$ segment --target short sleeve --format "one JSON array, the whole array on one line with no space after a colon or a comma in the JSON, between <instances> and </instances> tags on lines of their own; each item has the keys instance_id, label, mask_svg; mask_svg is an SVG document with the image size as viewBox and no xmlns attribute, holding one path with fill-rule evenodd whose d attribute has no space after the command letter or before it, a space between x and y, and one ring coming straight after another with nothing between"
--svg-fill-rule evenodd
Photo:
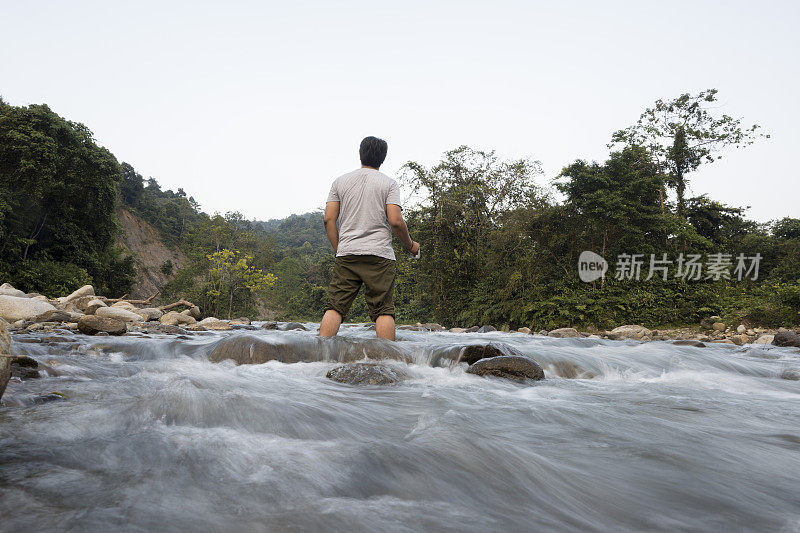
<instances>
[{"instance_id":1,"label":"short sleeve","mask_svg":"<svg viewBox=\"0 0 800 533\"><path fill-rule=\"evenodd\" d=\"M338 193L337 182L338 180L332 184L327 200L327 202L340 202L340 198Z\"/></svg>"},{"instance_id":2,"label":"short sleeve","mask_svg":"<svg viewBox=\"0 0 800 533\"><path fill-rule=\"evenodd\" d=\"M390 183L388 193L386 199L386 204L392 204L397 205L401 207L401 201L399 187L395 180L391 180Z\"/></svg>"}]
</instances>

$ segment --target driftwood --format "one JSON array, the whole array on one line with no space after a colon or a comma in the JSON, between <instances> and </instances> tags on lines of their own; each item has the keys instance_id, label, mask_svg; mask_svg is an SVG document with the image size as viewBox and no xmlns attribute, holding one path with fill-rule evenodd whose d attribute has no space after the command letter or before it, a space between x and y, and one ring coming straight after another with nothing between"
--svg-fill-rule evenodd
<instances>
[{"instance_id":1,"label":"driftwood","mask_svg":"<svg viewBox=\"0 0 800 533\"><path fill-rule=\"evenodd\" d=\"M162 306L158 308L162 312L181 306L185 306L188 308L196 307L194 304L184 299L180 299L180 300L167 305Z\"/></svg>"},{"instance_id":2,"label":"driftwood","mask_svg":"<svg viewBox=\"0 0 800 533\"><path fill-rule=\"evenodd\" d=\"M113 298L115 299L99 297L100 300L107 304L114 303L122 301L126 301L132 304L145 305L150 304L155 297L160 293L157 292L145 300L127 300L126 298L127 294L120 298Z\"/></svg>"}]
</instances>

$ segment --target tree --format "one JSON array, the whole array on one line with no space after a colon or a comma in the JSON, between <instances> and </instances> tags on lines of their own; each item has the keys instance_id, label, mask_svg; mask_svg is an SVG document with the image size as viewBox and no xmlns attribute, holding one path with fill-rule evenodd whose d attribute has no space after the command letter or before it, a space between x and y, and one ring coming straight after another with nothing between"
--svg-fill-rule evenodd
<instances>
[{"instance_id":1,"label":"tree","mask_svg":"<svg viewBox=\"0 0 800 533\"><path fill-rule=\"evenodd\" d=\"M245 298L262 293L273 286L276 280L274 275L253 267L250 263L254 257L236 251L224 249L207 256L210 263L209 275L205 291L207 296L211 297L216 316L220 314L221 306L227 302L227 315L230 320L233 307L234 297L239 296Z\"/></svg>"},{"instance_id":2,"label":"tree","mask_svg":"<svg viewBox=\"0 0 800 533\"><path fill-rule=\"evenodd\" d=\"M743 127L741 120L724 114L715 113L712 104L717 101L717 89L710 89L694 95L686 93L670 101L656 100L654 107L646 109L635 125L613 133L609 149L619 143L647 148L661 171L666 175L666 185L675 189L677 198L677 213L683 217L685 213L685 192L687 184L687 175L695 170L703 163L710 163L722 157L720 153L725 147L732 146L741 147L751 145L757 138L770 136L758 133L759 125Z\"/></svg>"}]
</instances>

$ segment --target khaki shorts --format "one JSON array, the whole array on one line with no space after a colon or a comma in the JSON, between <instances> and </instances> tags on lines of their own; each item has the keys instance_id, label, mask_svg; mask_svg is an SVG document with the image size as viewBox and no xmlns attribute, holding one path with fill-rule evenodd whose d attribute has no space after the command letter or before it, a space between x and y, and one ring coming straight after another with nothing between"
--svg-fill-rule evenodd
<instances>
[{"instance_id":1,"label":"khaki shorts","mask_svg":"<svg viewBox=\"0 0 800 533\"><path fill-rule=\"evenodd\" d=\"M331 281L328 288L329 303L327 309L335 310L344 318L347 314L362 284L365 284L365 298L372 321L376 320L379 315L390 315L394 317L393 295L396 275L394 260L372 255L349 255L336 257Z\"/></svg>"}]
</instances>

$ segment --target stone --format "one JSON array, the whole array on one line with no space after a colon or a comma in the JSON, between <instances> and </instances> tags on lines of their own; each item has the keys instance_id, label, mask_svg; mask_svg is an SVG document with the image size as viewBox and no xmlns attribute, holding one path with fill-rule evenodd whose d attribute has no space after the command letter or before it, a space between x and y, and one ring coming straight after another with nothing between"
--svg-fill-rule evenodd
<instances>
[{"instance_id":1,"label":"stone","mask_svg":"<svg viewBox=\"0 0 800 533\"><path fill-rule=\"evenodd\" d=\"M742 345L750 342L750 338L746 335L742 334L738 334L730 337L731 340L737 345Z\"/></svg>"},{"instance_id":2,"label":"stone","mask_svg":"<svg viewBox=\"0 0 800 533\"><path fill-rule=\"evenodd\" d=\"M712 316L701 320L700 324L702 328L710 330L713 329L713 324L722 320L719 316Z\"/></svg>"},{"instance_id":3,"label":"stone","mask_svg":"<svg viewBox=\"0 0 800 533\"><path fill-rule=\"evenodd\" d=\"M233 329L231 325L228 321L223 320L213 317L207 317L198 322L197 325L204 328L208 330L215 330L220 331Z\"/></svg>"},{"instance_id":4,"label":"stone","mask_svg":"<svg viewBox=\"0 0 800 533\"><path fill-rule=\"evenodd\" d=\"M571 338L580 336L579 332L573 328L560 328L549 331L547 334L548 336L558 338Z\"/></svg>"},{"instance_id":5,"label":"stone","mask_svg":"<svg viewBox=\"0 0 800 533\"><path fill-rule=\"evenodd\" d=\"M96 313L96 310L102 307L108 307L102 300L97 299L93 299L88 302L86 306L83 310L84 314L91 315Z\"/></svg>"},{"instance_id":6,"label":"stone","mask_svg":"<svg viewBox=\"0 0 800 533\"><path fill-rule=\"evenodd\" d=\"M127 331L127 327L125 321L116 318L93 315L84 315L78 322L78 330L87 335L96 335L103 333L110 335L124 335Z\"/></svg>"},{"instance_id":7,"label":"stone","mask_svg":"<svg viewBox=\"0 0 800 533\"><path fill-rule=\"evenodd\" d=\"M48 311L57 309L49 303L34 299L30 299L26 297L20 297L4 295L0 295L0 317L9 322L15 322L19 320L31 320L40 315Z\"/></svg>"},{"instance_id":8,"label":"stone","mask_svg":"<svg viewBox=\"0 0 800 533\"><path fill-rule=\"evenodd\" d=\"M721 322L716 322L712 324L712 327L713 331L724 332L726 328L725 324Z\"/></svg>"},{"instance_id":9,"label":"stone","mask_svg":"<svg viewBox=\"0 0 800 533\"><path fill-rule=\"evenodd\" d=\"M711 342L714 343L727 344L734 345L736 344L733 340L729 339L718 339Z\"/></svg>"},{"instance_id":10,"label":"stone","mask_svg":"<svg viewBox=\"0 0 800 533\"><path fill-rule=\"evenodd\" d=\"M275 321L267 321L262 324L262 329L269 330L277 330L278 328L278 323Z\"/></svg>"},{"instance_id":11,"label":"stone","mask_svg":"<svg viewBox=\"0 0 800 533\"><path fill-rule=\"evenodd\" d=\"M27 298L28 296L25 292L15 288L9 283L5 283L2 285L0 285L0 295L19 297Z\"/></svg>"},{"instance_id":12,"label":"stone","mask_svg":"<svg viewBox=\"0 0 800 533\"><path fill-rule=\"evenodd\" d=\"M342 337L322 338L314 336L294 336L291 340L286 337L279 338L246 334L238 334L226 337L217 342L208 359L213 362L220 362L227 359L233 360L237 365L246 364L260 364L273 360L286 363L328 361L353 362L366 359L381 360L394 360L409 362L411 355L403 351L397 343L380 339L349 339Z\"/></svg>"},{"instance_id":13,"label":"stone","mask_svg":"<svg viewBox=\"0 0 800 533\"><path fill-rule=\"evenodd\" d=\"M509 355L523 355L518 350L507 344L499 342L492 342L485 344L475 344L460 346L449 347L439 351L432 359L432 365L436 366L445 361L449 364L465 362L470 365L481 359Z\"/></svg>"},{"instance_id":14,"label":"stone","mask_svg":"<svg viewBox=\"0 0 800 533\"><path fill-rule=\"evenodd\" d=\"M471 327L466 329L466 333L476 333L481 328L478 326L473 326Z\"/></svg>"},{"instance_id":15,"label":"stone","mask_svg":"<svg viewBox=\"0 0 800 533\"><path fill-rule=\"evenodd\" d=\"M33 319L36 322L70 322L72 318L72 313L64 310L56 309L52 309L54 310L47 311L39 315Z\"/></svg>"},{"instance_id":16,"label":"stone","mask_svg":"<svg viewBox=\"0 0 800 533\"><path fill-rule=\"evenodd\" d=\"M781 347L800 347L800 335L791 331L780 331L775 334L773 339L772 344L773 345Z\"/></svg>"},{"instance_id":17,"label":"stone","mask_svg":"<svg viewBox=\"0 0 800 533\"><path fill-rule=\"evenodd\" d=\"M200 309L198 306L194 305L188 309L188 314L196 320L200 320L202 318L202 314ZM247 323L249 324L249 319Z\"/></svg>"},{"instance_id":18,"label":"stone","mask_svg":"<svg viewBox=\"0 0 800 533\"><path fill-rule=\"evenodd\" d=\"M527 327L521 327L516 330L521 333L529 334L531 333L531 329Z\"/></svg>"},{"instance_id":19,"label":"stone","mask_svg":"<svg viewBox=\"0 0 800 533\"><path fill-rule=\"evenodd\" d=\"M464 333L466 330L467 329L454 327L455 328L450 328L449 332L454 333Z\"/></svg>"},{"instance_id":20,"label":"stone","mask_svg":"<svg viewBox=\"0 0 800 533\"><path fill-rule=\"evenodd\" d=\"M195 323L197 321L195 319L187 314L183 314L173 311L169 311L162 316L159 320L162 324L173 325L173 326L182 325L190 325Z\"/></svg>"},{"instance_id":21,"label":"stone","mask_svg":"<svg viewBox=\"0 0 800 533\"><path fill-rule=\"evenodd\" d=\"M405 378L404 374L387 365L375 363L358 362L356 363L348 363L330 370L326 375L327 378L340 383L355 385L387 385L397 383Z\"/></svg>"},{"instance_id":22,"label":"stone","mask_svg":"<svg viewBox=\"0 0 800 533\"><path fill-rule=\"evenodd\" d=\"M11 376L23 380L40 378L40 375L38 369L39 365L36 360L28 356L10 356L10 364Z\"/></svg>"},{"instance_id":23,"label":"stone","mask_svg":"<svg viewBox=\"0 0 800 533\"><path fill-rule=\"evenodd\" d=\"M529 358L522 356L511 355L509 356L499 356L482 359L474 363L467 369L467 373L483 376L492 376L516 380L539 380L544 379L544 371L536 362Z\"/></svg>"},{"instance_id":24,"label":"stone","mask_svg":"<svg viewBox=\"0 0 800 533\"><path fill-rule=\"evenodd\" d=\"M69 295L65 297L58 299L64 303L71 302L85 296L94 296L95 292L93 286L89 285L84 285Z\"/></svg>"},{"instance_id":25,"label":"stone","mask_svg":"<svg viewBox=\"0 0 800 533\"><path fill-rule=\"evenodd\" d=\"M477 333L485 333L497 331L498 330L494 327L490 325L484 325L477 329Z\"/></svg>"},{"instance_id":26,"label":"stone","mask_svg":"<svg viewBox=\"0 0 800 533\"><path fill-rule=\"evenodd\" d=\"M154 325L153 329L148 328L148 332L153 331L166 334L175 335L181 335L185 336L188 332L184 329L174 325L158 324Z\"/></svg>"},{"instance_id":27,"label":"stone","mask_svg":"<svg viewBox=\"0 0 800 533\"><path fill-rule=\"evenodd\" d=\"M230 320L230 324L233 325L250 325L251 323L250 319L246 317L242 317Z\"/></svg>"},{"instance_id":28,"label":"stone","mask_svg":"<svg viewBox=\"0 0 800 533\"><path fill-rule=\"evenodd\" d=\"M425 329L432 332L440 332L445 331L445 328L441 325L437 323L426 323L421 326Z\"/></svg>"},{"instance_id":29,"label":"stone","mask_svg":"<svg viewBox=\"0 0 800 533\"><path fill-rule=\"evenodd\" d=\"M162 317L164 313L160 309L151 307L149 308L144 308L134 311L144 317L143 318L147 321L157 321Z\"/></svg>"},{"instance_id":30,"label":"stone","mask_svg":"<svg viewBox=\"0 0 800 533\"><path fill-rule=\"evenodd\" d=\"M706 346L702 341L696 340L684 339L686 340L676 340L672 342L673 345L680 346L706 347Z\"/></svg>"},{"instance_id":31,"label":"stone","mask_svg":"<svg viewBox=\"0 0 800 533\"><path fill-rule=\"evenodd\" d=\"M307 331L307 329L303 324L296 322L290 322L286 324L279 328L280 329L284 331L294 330L298 330Z\"/></svg>"},{"instance_id":32,"label":"stone","mask_svg":"<svg viewBox=\"0 0 800 533\"><path fill-rule=\"evenodd\" d=\"M641 340L644 338L652 335L652 331L640 325L625 325L615 328L607 333L608 338L614 340L628 339Z\"/></svg>"},{"instance_id":33,"label":"stone","mask_svg":"<svg viewBox=\"0 0 800 533\"><path fill-rule=\"evenodd\" d=\"M774 339L774 335L768 334L761 334L754 342L754 344L761 344L768 345L772 344Z\"/></svg>"},{"instance_id":34,"label":"stone","mask_svg":"<svg viewBox=\"0 0 800 533\"><path fill-rule=\"evenodd\" d=\"M139 322L143 320L142 316L134 312L124 308L116 307L101 307L95 311L94 315L102 317L118 319L127 322Z\"/></svg>"},{"instance_id":35,"label":"stone","mask_svg":"<svg viewBox=\"0 0 800 533\"><path fill-rule=\"evenodd\" d=\"M746 333L747 329L745 326L740 324L736 329L736 331L738 334L742 334Z\"/></svg>"}]
</instances>

